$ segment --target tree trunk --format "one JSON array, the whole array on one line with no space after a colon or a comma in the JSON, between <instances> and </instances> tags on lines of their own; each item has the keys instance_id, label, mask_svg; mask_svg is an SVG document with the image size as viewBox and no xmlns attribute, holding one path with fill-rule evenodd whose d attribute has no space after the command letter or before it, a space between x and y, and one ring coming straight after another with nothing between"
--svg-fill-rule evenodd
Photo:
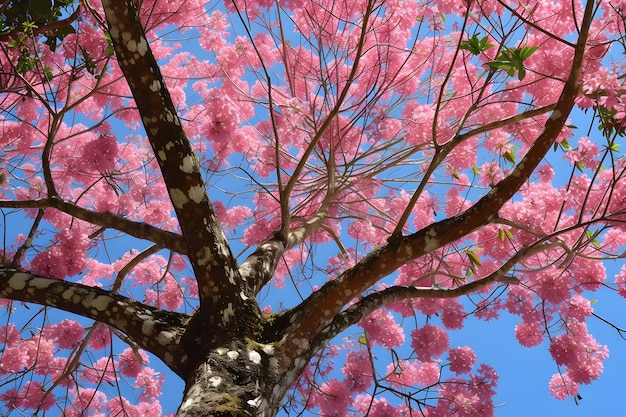
<instances>
[{"instance_id":1,"label":"tree trunk","mask_svg":"<svg viewBox=\"0 0 626 417\"><path fill-rule=\"evenodd\" d=\"M263 345L247 340L237 340L229 346L213 349L193 366L187 378L183 399L177 413L178 417L251 417L265 417L274 416L279 409L284 392L277 392L278 370L278 361L274 355L274 345Z\"/></svg>"}]
</instances>

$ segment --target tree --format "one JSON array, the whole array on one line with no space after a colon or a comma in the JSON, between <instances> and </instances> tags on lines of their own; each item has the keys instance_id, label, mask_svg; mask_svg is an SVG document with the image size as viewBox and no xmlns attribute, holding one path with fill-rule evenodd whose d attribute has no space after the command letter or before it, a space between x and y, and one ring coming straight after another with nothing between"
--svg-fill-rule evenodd
<instances>
[{"instance_id":1,"label":"tree","mask_svg":"<svg viewBox=\"0 0 626 417\"><path fill-rule=\"evenodd\" d=\"M451 346L447 332L462 328L469 313L489 321L505 310L521 317L514 334L528 348L548 339L556 370L549 391L559 399L578 395L578 386L598 379L608 351L587 332L586 321L594 315L589 293L604 288L626 296L626 267L609 279L602 261L623 258L626 197L625 160L618 151L624 114L623 61L626 5L619 2L412 1L408 0L229 1L215 6L192 0L179 2L106 0L73 2L4 2L1 40L2 148L0 205L4 230L0 291L7 320L0 333L2 400L7 410L73 415L160 415L161 376L148 365L148 351L186 382L178 416L274 416L283 406L295 411L309 409L324 415L492 415L497 371L479 362L470 346ZM550 163L563 156L570 162L568 174L556 174ZM568 119L577 105L587 125L577 130ZM333 357L339 355L343 366L334 370Z\"/></svg>"}]
</instances>

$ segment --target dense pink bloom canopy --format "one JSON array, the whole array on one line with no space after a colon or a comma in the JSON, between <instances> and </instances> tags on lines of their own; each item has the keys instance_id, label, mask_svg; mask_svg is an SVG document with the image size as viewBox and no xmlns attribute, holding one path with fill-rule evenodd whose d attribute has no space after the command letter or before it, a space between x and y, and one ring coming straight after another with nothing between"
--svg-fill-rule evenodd
<instances>
[{"instance_id":1,"label":"dense pink bloom canopy","mask_svg":"<svg viewBox=\"0 0 626 417\"><path fill-rule=\"evenodd\" d=\"M169 378L145 346L164 347L180 336L166 329L148 341L156 326L152 310L187 319L209 302L218 306L220 287L242 282L232 299L253 301L267 323L306 305L323 306L288 323L316 328L315 338L271 340L261 348L246 338L245 345L270 355L279 343L294 343L306 353L282 401L289 410L329 416L492 417L499 374L472 349L473 335L464 333L470 315L487 322L509 314L518 320L512 332L522 347L548 346L555 375L543 384L556 399L568 399L600 377L610 350L590 333L587 322L595 317L591 292L612 290L626 298L626 266L610 271L604 261L622 259L626 245L626 161L617 146L626 134L626 86L623 50L626 1L602 1L592 17L582 1L401 0L233 1L222 2L145 0L138 14L148 42L125 45L142 57L150 47L163 74L147 86L153 92L168 90L176 111L142 118L132 89L112 48L115 32L100 2L79 2L60 13L71 27L58 38L36 28L0 27L0 204L4 233L0 270L15 273L0 303L8 318L0 330L0 408L20 414L63 411L64 416L160 416ZM183 177L197 174L202 184L184 191L165 181L169 151L183 139L174 137L161 149L151 141L157 121L183 128L191 153L168 168ZM7 299L26 287L18 279L26 274L79 285L61 290L55 297L84 307L81 316L60 313L51 295L34 301L47 307ZM139 307L144 308L136 338L101 319ZM211 252L189 251L192 231L217 236L214 249L238 261L223 265ZM214 220L198 215L192 228L180 214L194 204L207 204ZM234 309L231 301L217 314L227 322ZM214 264L228 272L221 280L211 281ZM559 114L566 99L577 105L573 114ZM570 116L550 138L545 135L561 117ZM32 288L46 290L51 283L34 278ZM82 295L82 286L111 292ZM259 279L255 273L264 267L271 272ZM261 256L278 252L274 263ZM575 44L584 31L587 44ZM112 296L135 300L125 305ZM222 380L209 380L216 389Z\"/></svg>"}]
</instances>

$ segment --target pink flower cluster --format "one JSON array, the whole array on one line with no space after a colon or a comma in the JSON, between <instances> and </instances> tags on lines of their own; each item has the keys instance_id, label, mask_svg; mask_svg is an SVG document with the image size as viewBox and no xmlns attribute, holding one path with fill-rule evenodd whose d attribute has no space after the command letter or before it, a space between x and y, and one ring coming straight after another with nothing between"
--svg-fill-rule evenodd
<instances>
[{"instance_id":1,"label":"pink flower cluster","mask_svg":"<svg viewBox=\"0 0 626 417\"><path fill-rule=\"evenodd\" d=\"M67 416L100 415L114 415L121 405L126 410L136 410L131 415L156 417L161 415L161 408L158 399L162 392L163 376L147 366L149 358L145 352L128 348L115 358L108 354L88 364L83 357L83 363L72 369L67 368L70 358L82 342L92 349L92 354L110 347L111 337L109 327L102 325L97 325L89 331L75 321L67 319L55 324L49 324L40 332L32 335L27 339L23 339L19 331L12 325L0 327L0 342L2 346L0 358L0 375L19 375L29 368L33 371L33 378L17 388L9 388L0 394L0 402L4 410L49 410L57 404L59 392L49 390L52 384L57 384L71 392L65 401L70 405L65 411ZM87 388L73 389L80 384L87 384L95 387L102 386L102 382L117 383L120 378L134 379L134 388L139 394L140 403L136 406L123 399L108 396L95 389ZM89 334L89 338L85 340L85 334Z\"/></svg>"}]
</instances>

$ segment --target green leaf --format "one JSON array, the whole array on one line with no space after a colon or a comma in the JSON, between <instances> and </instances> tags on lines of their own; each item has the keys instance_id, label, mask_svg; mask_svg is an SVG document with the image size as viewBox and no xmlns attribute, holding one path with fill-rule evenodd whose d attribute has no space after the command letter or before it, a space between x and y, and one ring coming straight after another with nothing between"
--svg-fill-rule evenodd
<instances>
[{"instance_id":1,"label":"green leaf","mask_svg":"<svg viewBox=\"0 0 626 417\"><path fill-rule=\"evenodd\" d=\"M503 157L509 162L513 164L515 164L516 160L515 152L512 150L509 151L503 154Z\"/></svg>"},{"instance_id":2,"label":"green leaf","mask_svg":"<svg viewBox=\"0 0 626 417\"><path fill-rule=\"evenodd\" d=\"M517 71L518 80L523 80L526 74L523 62L539 48L534 46L532 47L525 47L513 49L508 48L504 48L496 59L487 63L492 68L496 70L504 70L509 76L513 77Z\"/></svg>"},{"instance_id":3,"label":"green leaf","mask_svg":"<svg viewBox=\"0 0 626 417\"><path fill-rule=\"evenodd\" d=\"M491 48L495 45L488 43L488 36L485 36L479 39L477 34L474 34L470 39L461 42L459 48L462 50L466 50L474 55L478 55L483 52Z\"/></svg>"},{"instance_id":4,"label":"green leaf","mask_svg":"<svg viewBox=\"0 0 626 417\"><path fill-rule=\"evenodd\" d=\"M473 265L480 266L481 264L481 262L479 256L471 250L466 252L470 261Z\"/></svg>"},{"instance_id":5,"label":"green leaf","mask_svg":"<svg viewBox=\"0 0 626 417\"><path fill-rule=\"evenodd\" d=\"M47 81L51 81L53 77L53 72L51 67L44 67L43 71Z\"/></svg>"},{"instance_id":6,"label":"green leaf","mask_svg":"<svg viewBox=\"0 0 626 417\"><path fill-rule=\"evenodd\" d=\"M596 230L592 232L591 230L587 229L585 232L587 238L594 246L598 246L600 243L598 239L596 239L599 234L600 234L600 230Z\"/></svg>"}]
</instances>

